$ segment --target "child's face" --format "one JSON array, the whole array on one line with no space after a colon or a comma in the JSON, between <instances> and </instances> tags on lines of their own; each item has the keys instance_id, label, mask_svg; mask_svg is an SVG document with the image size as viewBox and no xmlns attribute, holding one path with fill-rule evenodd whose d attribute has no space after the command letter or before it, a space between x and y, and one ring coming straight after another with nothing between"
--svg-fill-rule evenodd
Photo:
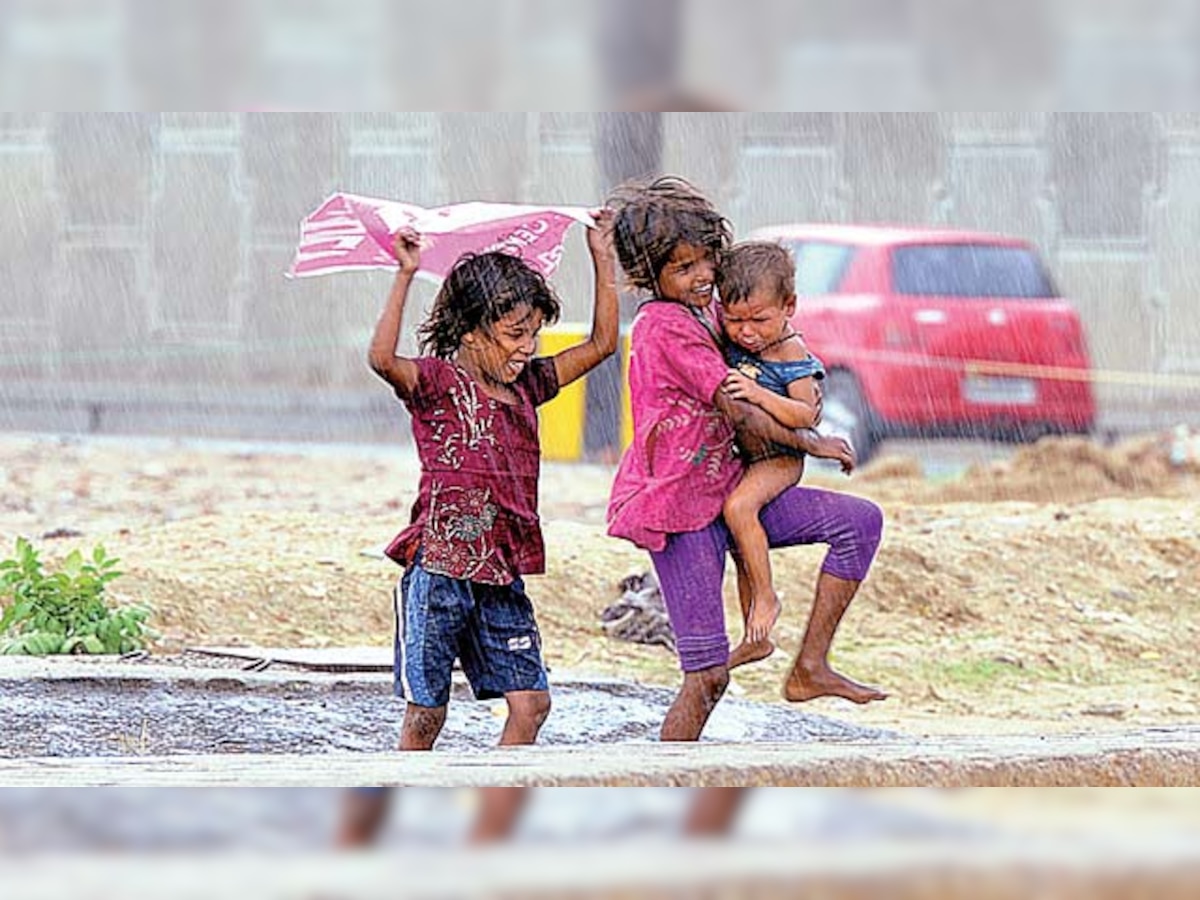
<instances>
[{"instance_id":1,"label":"child's face","mask_svg":"<svg viewBox=\"0 0 1200 900\"><path fill-rule=\"evenodd\" d=\"M659 296L665 299L677 301L693 307L707 307L712 299L715 274L715 263L713 251L706 247L681 242L675 248L670 258L659 274L657 283Z\"/></svg>"},{"instance_id":2,"label":"child's face","mask_svg":"<svg viewBox=\"0 0 1200 900\"><path fill-rule=\"evenodd\" d=\"M768 346L780 340L787 331L789 321L795 310L795 296L781 297L772 290L756 287L748 296L733 303L722 304L725 332L731 341L751 353L758 353Z\"/></svg>"},{"instance_id":3,"label":"child's face","mask_svg":"<svg viewBox=\"0 0 1200 900\"><path fill-rule=\"evenodd\" d=\"M535 353L538 334L543 322L543 313L528 304L520 304L490 326L481 326L464 336L458 360L475 369L489 380L503 384L510 384L518 378Z\"/></svg>"}]
</instances>

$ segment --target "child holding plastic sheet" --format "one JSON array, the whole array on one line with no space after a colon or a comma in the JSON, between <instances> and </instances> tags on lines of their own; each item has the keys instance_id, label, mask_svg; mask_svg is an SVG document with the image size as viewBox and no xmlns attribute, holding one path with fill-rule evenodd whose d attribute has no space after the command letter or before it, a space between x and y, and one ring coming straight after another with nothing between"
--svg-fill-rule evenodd
<instances>
[{"instance_id":1,"label":"child holding plastic sheet","mask_svg":"<svg viewBox=\"0 0 1200 900\"><path fill-rule=\"evenodd\" d=\"M590 338L551 357L534 357L539 329L559 317L560 304L543 277L517 256L496 252L463 256L449 273L419 334L423 355L413 358L395 355L409 288L419 264L419 236L410 230L399 233L394 249L401 265L370 345L369 364L411 412L413 436L421 463L421 479L411 522L389 545L387 554L405 568L394 598L396 625L394 670L396 692L407 700L399 743L400 750L431 750L445 722L453 663L457 657L477 699L504 697L509 708L500 745L532 744L550 709L550 698L536 618L521 577L544 572L545 550L537 509L540 457L536 409L615 352L619 326L610 212L601 210L586 237L595 272L594 318ZM387 794L374 789L351 794L339 841L344 847L370 842L379 827ZM489 792L474 835L480 839L500 836L520 805L518 794Z\"/></svg>"}]
</instances>

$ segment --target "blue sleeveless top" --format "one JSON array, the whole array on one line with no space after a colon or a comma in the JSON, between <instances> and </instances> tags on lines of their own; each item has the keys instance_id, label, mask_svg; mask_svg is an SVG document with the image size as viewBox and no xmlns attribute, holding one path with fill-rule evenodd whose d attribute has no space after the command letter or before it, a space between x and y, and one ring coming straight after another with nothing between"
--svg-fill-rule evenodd
<instances>
[{"instance_id":1,"label":"blue sleeveless top","mask_svg":"<svg viewBox=\"0 0 1200 900\"><path fill-rule=\"evenodd\" d=\"M803 360L792 362L780 362L764 360L757 356L732 343L727 343L725 348L727 361L730 367L753 379L761 386L781 396L787 396L787 385L793 381L808 377L813 377L820 380L825 378L825 370L821 360L811 355Z\"/></svg>"}]
</instances>

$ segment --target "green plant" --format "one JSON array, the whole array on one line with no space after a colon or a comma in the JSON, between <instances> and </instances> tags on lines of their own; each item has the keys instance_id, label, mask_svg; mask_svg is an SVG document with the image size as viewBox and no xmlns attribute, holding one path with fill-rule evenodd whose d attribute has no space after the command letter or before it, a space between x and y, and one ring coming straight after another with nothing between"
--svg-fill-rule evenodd
<instances>
[{"instance_id":1,"label":"green plant","mask_svg":"<svg viewBox=\"0 0 1200 900\"><path fill-rule=\"evenodd\" d=\"M16 557L0 561L0 599L8 597L11 601L0 617L0 653L39 655L82 653L95 654L124 653L143 648L151 632L145 624L150 610L134 606L111 608L104 597L107 586L123 573L116 570L118 560L108 556L101 544L94 547L89 561L78 549L68 555L57 572L45 573L37 550L23 537L16 542Z\"/></svg>"}]
</instances>

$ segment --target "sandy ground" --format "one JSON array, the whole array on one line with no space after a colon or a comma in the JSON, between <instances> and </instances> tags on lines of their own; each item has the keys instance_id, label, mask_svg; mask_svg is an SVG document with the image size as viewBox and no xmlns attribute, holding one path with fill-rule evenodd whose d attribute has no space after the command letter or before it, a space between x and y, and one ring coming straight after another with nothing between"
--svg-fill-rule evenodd
<instances>
[{"instance_id":1,"label":"sandy ground","mask_svg":"<svg viewBox=\"0 0 1200 900\"><path fill-rule=\"evenodd\" d=\"M1200 465L1172 465L1168 440L1150 436L1107 449L1076 439L1048 440L1019 450L1008 460L975 465L956 478L925 479L917 459L887 455L851 478L818 475L811 480L870 497L884 505L888 523L884 546L835 643L835 664L851 675L887 688L890 699L863 709L833 698L814 701L810 711L852 722L924 733L1080 731L1200 722L1200 678L1194 662L1200 635ZM74 440L0 435L0 542L7 556L17 535L31 536L50 560L98 542L123 560L124 577L114 584L116 599L151 605L161 651L222 642L294 647L387 644L391 634L390 591L398 569L371 555L405 523L416 483L415 459L406 448L357 447L283 448L186 444L166 441ZM649 564L644 553L604 535L603 516L612 469L586 465L546 465L543 475L543 511L549 548L548 573L530 580L551 667L673 686L679 680L674 658L665 649L610 641L599 630L598 611L617 597L620 578ZM777 583L786 603L774 658L736 673L732 691L747 698L775 701L792 652L797 648L822 550L802 548L774 554Z\"/></svg>"}]
</instances>

